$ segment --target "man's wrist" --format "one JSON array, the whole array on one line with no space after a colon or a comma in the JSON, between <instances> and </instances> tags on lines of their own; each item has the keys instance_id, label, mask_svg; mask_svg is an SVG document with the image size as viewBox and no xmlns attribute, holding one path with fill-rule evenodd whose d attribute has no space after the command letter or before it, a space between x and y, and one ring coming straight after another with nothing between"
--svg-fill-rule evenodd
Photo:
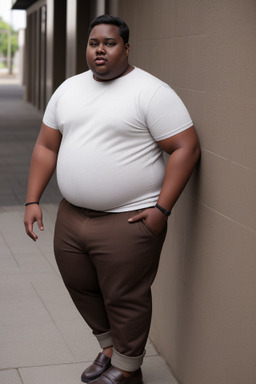
<instances>
[{"instance_id":1,"label":"man's wrist","mask_svg":"<svg viewBox=\"0 0 256 384\"><path fill-rule=\"evenodd\" d=\"M29 205L31 205L35 204L39 205L39 201L33 201L31 202L27 202L23 205L26 207Z\"/></svg>"},{"instance_id":2,"label":"man's wrist","mask_svg":"<svg viewBox=\"0 0 256 384\"><path fill-rule=\"evenodd\" d=\"M156 203L155 207L159 210L166 216L170 216L171 214L171 210L167 210L161 206L157 203Z\"/></svg>"}]
</instances>

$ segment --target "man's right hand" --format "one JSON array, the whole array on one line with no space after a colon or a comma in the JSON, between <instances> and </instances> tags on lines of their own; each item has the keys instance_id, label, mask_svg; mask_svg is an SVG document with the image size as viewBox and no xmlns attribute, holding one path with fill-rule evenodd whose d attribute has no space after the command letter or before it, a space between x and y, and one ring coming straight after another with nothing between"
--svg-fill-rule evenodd
<instances>
[{"instance_id":1,"label":"man's right hand","mask_svg":"<svg viewBox=\"0 0 256 384\"><path fill-rule=\"evenodd\" d=\"M24 223L26 232L29 237L34 241L38 240L38 236L33 232L33 225L36 221L38 225L38 228L43 232L44 228L42 217L42 211L39 205L35 204L32 205L28 205L25 212L24 219Z\"/></svg>"}]
</instances>

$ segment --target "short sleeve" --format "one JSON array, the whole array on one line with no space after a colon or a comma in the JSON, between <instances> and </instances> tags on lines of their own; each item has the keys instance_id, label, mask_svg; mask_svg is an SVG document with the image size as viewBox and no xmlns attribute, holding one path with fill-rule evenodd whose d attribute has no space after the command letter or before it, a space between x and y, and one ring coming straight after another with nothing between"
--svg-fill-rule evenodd
<instances>
[{"instance_id":1,"label":"short sleeve","mask_svg":"<svg viewBox=\"0 0 256 384\"><path fill-rule=\"evenodd\" d=\"M56 93L54 93L50 99L46 108L43 118L43 123L52 128L57 129L58 129L58 125L56 115Z\"/></svg>"},{"instance_id":2,"label":"short sleeve","mask_svg":"<svg viewBox=\"0 0 256 384\"><path fill-rule=\"evenodd\" d=\"M54 129L58 129L59 125L57 113L57 108L58 102L60 98L63 94L68 86L70 82L70 79L67 79L58 87L51 97L46 108L43 118L43 123L50 127Z\"/></svg>"},{"instance_id":3,"label":"short sleeve","mask_svg":"<svg viewBox=\"0 0 256 384\"><path fill-rule=\"evenodd\" d=\"M158 141L168 138L177 134L191 127L193 124L191 117L187 109L182 101L172 88L170 88L167 84L163 84L155 93L152 97L147 109L147 124L150 131L155 140Z\"/></svg>"}]
</instances>

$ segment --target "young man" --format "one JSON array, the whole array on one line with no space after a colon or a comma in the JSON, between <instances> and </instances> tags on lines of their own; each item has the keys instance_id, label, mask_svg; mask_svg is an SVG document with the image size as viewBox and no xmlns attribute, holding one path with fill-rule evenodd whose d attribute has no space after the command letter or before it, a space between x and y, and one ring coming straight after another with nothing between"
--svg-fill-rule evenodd
<instances>
[{"instance_id":1,"label":"young man","mask_svg":"<svg viewBox=\"0 0 256 384\"><path fill-rule=\"evenodd\" d=\"M83 372L82 381L97 384L111 383L142 384L141 368L151 321L151 286L156 275L161 250L165 237L168 217L190 176L198 160L200 152L197 136L188 112L181 100L169 86L151 75L129 64L129 28L120 18L104 15L95 19L90 26L86 58L90 70L66 80L53 95L47 107L38 139L32 157L27 197L27 206L24 220L27 233L33 240L37 239L32 226L36 222L43 231L42 215L39 200L57 164L57 177L59 186L64 198L60 204L56 223L54 243L56 259L65 284L76 306L96 337L102 349L92 365ZM166 166L163 156L164 151L170 155Z\"/></svg>"}]
</instances>

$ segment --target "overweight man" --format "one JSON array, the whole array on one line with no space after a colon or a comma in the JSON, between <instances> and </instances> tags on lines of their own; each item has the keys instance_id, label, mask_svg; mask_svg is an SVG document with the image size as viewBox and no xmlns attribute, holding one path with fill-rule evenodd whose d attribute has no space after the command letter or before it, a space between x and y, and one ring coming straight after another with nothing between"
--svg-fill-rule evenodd
<instances>
[{"instance_id":1,"label":"overweight man","mask_svg":"<svg viewBox=\"0 0 256 384\"><path fill-rule=\"evenodd\" d=\"M99 344L100 350L93 363L82 373L81 381L97 384L141 384L143 379L141 370L151 321L151 287L157 272L161 250L165 239L168 218L174 205L189 179L200 155L199 142L190 116L182 101L168 85L145 71L129 64L129 28L122 19L103 14L91 22L86 57L89 70L66 80L55 92L49 102L44 115L41 129L32 156L24 221L27 234L36 242L37 238L33 228L35 221L43 231L42 212L39 203L44 190L56 168L58 184L64 199L60 203L55 227L54 248L57 263L64 282L76 307L92 331ZM164 161L164 153L169 154L168 162Z\"/></svg>"}]
</instances>

